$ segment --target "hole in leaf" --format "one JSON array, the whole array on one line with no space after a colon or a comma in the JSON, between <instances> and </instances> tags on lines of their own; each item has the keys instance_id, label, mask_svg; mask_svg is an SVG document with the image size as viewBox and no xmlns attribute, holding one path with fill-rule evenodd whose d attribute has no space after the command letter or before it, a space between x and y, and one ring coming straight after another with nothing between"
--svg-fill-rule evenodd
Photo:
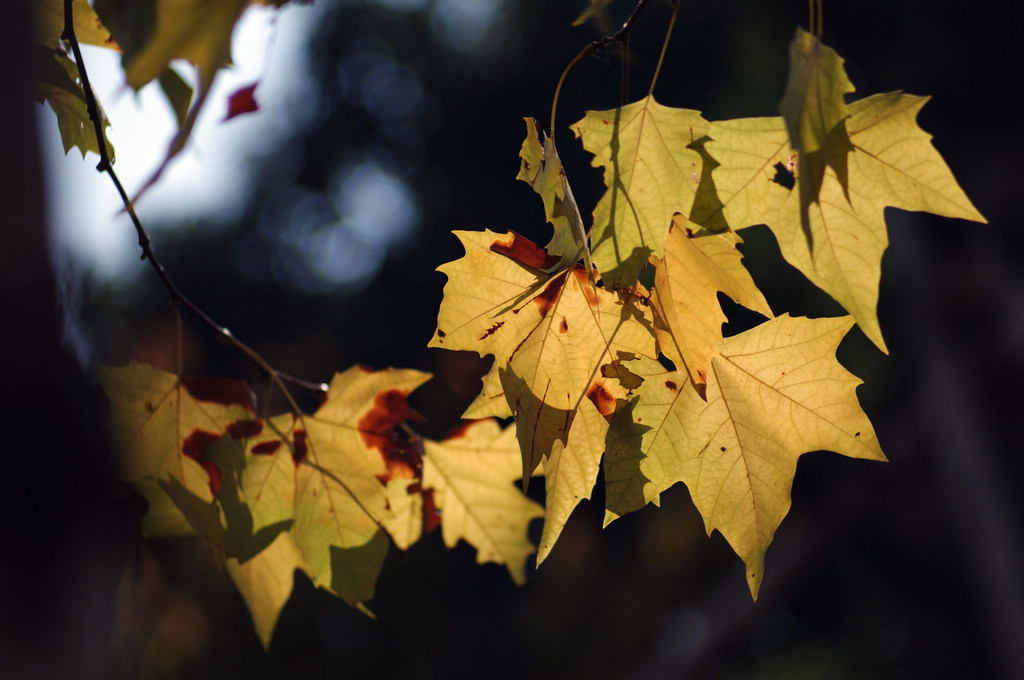
<instances>
[{"instance_id":1,"label":"hole in leaf","mask_svg":"<svg viewBox=\"0 0 1024 680\"><path fill-rule=\"evenodd\" d=\"M787 167L780 162L774 166L776 173L771 181L784 187L788 190L792 190L795 185L795 176Z\"/></svg>"}]
</instances>

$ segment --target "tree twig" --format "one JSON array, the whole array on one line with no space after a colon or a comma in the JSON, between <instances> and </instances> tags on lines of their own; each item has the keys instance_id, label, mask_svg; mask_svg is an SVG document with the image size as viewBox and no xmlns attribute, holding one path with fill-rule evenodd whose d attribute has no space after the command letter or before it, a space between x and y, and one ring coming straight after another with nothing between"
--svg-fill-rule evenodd
<instances>
[{"instance_id":1,"label":"tree twig","mask_svg":"<svg viewBox=\"0 0 1024 680\"><path fill-rule=\"evenodd\" d=\"M138 236L142 260L148 260L174 302L186 308L230 345L240 352L248 361L270 377L282 391L292 408L298 414L300 410L284 383L288 383L306 389L319 392L326 392L327 384L307 381L284 373L274 368L257 352L237 338L225 327L217 323L178 289L169 276L153 250L151 238L138 217L131 201L112 166L94 93L91 87L81 50L75 33L72 4L74 0L64 0L64 17L65 21L62 39L69 43L75 58L86 100L88 113L93 124L99 150L100 160L97 171L106 173L111 179L121 198Z\"/></svg>"}]
</instances>

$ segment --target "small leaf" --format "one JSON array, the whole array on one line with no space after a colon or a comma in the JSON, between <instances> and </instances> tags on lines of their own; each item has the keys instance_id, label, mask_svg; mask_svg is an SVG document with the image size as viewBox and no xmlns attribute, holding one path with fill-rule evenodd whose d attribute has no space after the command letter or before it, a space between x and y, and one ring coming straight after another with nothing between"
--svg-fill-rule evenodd
<instances>
[{"instance_id":1,"label":"small leaf","mask_svg":"<svg viewBox=\"0 0 1024 680\"><path fill-rule=\"evenodd\" d=\"M224 120L227 121L237 116L258 111L259 107L254 96L254 92L259 83L255 83L241 88L229 95L228 102L228 110Z\"/></svg>"},{"instance_id":2,"label":"small leaf","mask_svg":"<svg viewBox=\"0 0 1024 680\"><path fill-rule=\"evenodd\" d=\"M653 300L659 349L675 366L687 371L692 382L703 386L710 362L718 344L723 340L722 324L727 320L718 300L718 292L724 293L737 302L768 317L772 316L771 309L742 263L742 257L736 247L742 240L732 232L688 239L685 217L676 215L666 243L664 260L652 259L656 269Z\"/></svg>"},{"instance_id":3,"label":"small leaf","mask_svg":"<svg viewBox=\"0 0 1024 680\"><path fill-rule=\"evenodd\" d=\"M34 28L33 39L36 43L51 48L55 47L62 36L65 24L64 7L64 0L35 0L32 4L34 15ZM77 0L72 3L73 22L76 38L79 43L117 49L119 48L88 2L83 0Z\"/></svg>"},{"instance_id":4,"label":"small leaf","mask_svg":"<svg viewBox=\"0 0 1024 680\"><path fill-rule=\"evenodd\" d=\"M546 506L543 529L537 556L537 566L542 563L553 547L572 512L582 499L589 499L596 480L608 427L608 423L593 403L586 399L581 405L574 420L565 445L556 441L544 466L544 473L546 489Z\"/></svg>"},{"instance_id":5,"label":"small leaf","mask_svg":"<svg viewBox=\"0 0 1024 680\"><path fill-rule=\"evenodd\" d=\"M87 151L100 152L93 125L90 117L83 87L79 83L78 66L63 51L37 46L31 46L31 57L36 78L35 100L39 102L47 101L55 113L66 155L74 146L78 147L84 159ZM103 129L111 126L103 110L99 108ZM114 158L113 146L107 140L107 149L112 162Z\"/></svg>"},{"instance_id":6,"label":"small leaf","mask_svg":"<svg viewBox=\"0 0 1024 680\"><path fill-rule=\"evenodd\" d=\"M226 563L227 572L239 590L253 618L254 629L265 650L269 648L271 638L282 609L289 598L294 584L294 574L297 569L305 570L301 555L289 533L283 532L265 549L244 563L234 558L229 558Z\"/></svg>"},{"instance_id":7,"label":"small leaf","mask_svg":"<svg viewBox=\"0 0 1024 680\"><path fill-rule=\"evenodd\" d=\"M482 420L468 426L457 435L442 442L425 441L423 487L434 491L434 501L441 516L442 535L446 546L453 547L462 538L477 549L477 563L494 562L505 566L516 584L525 583L525 560L535 549L526 536L530 521L543 515L542 507L522 494L514 482L521 474L521 459L513 428L502 430L494 420Z\"/></svg>"}]
</instances>

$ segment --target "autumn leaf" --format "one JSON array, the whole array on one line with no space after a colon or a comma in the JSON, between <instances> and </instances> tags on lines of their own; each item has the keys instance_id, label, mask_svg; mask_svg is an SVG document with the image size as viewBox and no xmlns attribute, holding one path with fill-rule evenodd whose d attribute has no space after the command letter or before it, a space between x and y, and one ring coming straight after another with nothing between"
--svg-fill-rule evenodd
<instances>
[{"instance_id":1,"label":"autumn leaf","mask_svg":"<svg viewBox=\"0 0 1024 680\"><path fill-rule=\"evenodd\" d=\"M615 289L633 286L650 255L662 256L664 241L674 213L689 213L702 170L702 156L689 146L707 134L709 125L696 111L665 107L649 96L624 107L607 111L591 111L571 128L582 141L584 148L594 154L593 167L604 167L604 179L607 190L594 210L594 223L591 235L592 257L607 286Z\"/></svg>"},{"instance_id":2,"label":"autumn leaf","mask_svg":"<svg viewBox=\"0 0 1024 680\"><path fill-rule=\"evenodd\" d=\"M123 62L127 84L137 90L154 79L161 78L161 84L176 113L184 99L183 89L169 72L171 60L184 59L195 67L199 87L186 117L178 116L180 128L170 144L163 160L138 191L136 198L157 181L170 162L185 146L197 116L202 107L219 70L229 62L231 35L236 22L247 5L249 0L152 0L146 3L137 3L124 0L96 0L95 9L124 51Z\"/></svg>"},{"instance_id":3,"label":"autumn leaf","mask_svg":"<svg viewBox=\"0 0 1024 680\"><path fill-rule=\"evenodd\" d=\"M558 270L574 265L583 256L585 270L593 277L590 251L580 213L552 139L545 134L542 143L539 137L536 121L532 118L525 118L527 126L527 137L520 152L521 168L517 178L531 185L542 198L547 218L554 228L554 236L545 248L548 255L561 258L551 269Z\"/></svg>"},{"instance_id":4,"label":"autumn leaf","mask_svg":"<svg viewBox=\"0 0 1024 680\"><path fill-rule=\"evenodd\" d=\"M784 315L724 341L712 362L708 377L706 402L680 373L649 374L637 392L640 401L634 416L643 423L641 471L650 481L643 494L651 499L676 481L685 482L709 532L718 529L747 565L747 583L755 598L763 575L764 553L790 506L790 490L800 454L824 449L855 458L884 460L872 427L856 400L856 388L861 382L836 362L835 349L852 324L850 317L814 319L794 318Z\"/></svg>"},{"instance_id":5,"label":"autumn leaf","mask_svg":"<svg viewBox=\"0 0 1024 680\"><path fill-rule=\"evenodd\" d=\"M845 194L847 186L847 155L853 151L845 123L850 114L845 102L845 95L855 90L843 67L843 60L835 51L821 43L819 37L799 29L789 48L790 65L789 76L780 108L788 132L791 148L799 153L797 159L801 226L809 247L813 247L813 236L809 222L808 207L818 202L826 166L832 168Z\"/></svg>"},{"instance_id":6,"label":"autumn leaf","mask_svg":"<svg viewBox=\"0 0 1024 680\"><path fill-rule=\"evenodd\" d=\"M738 303L767 317L772 317L771 309L742 263L742 257L736 247L742 240L732 232L695 238L687 237L686 217L676 215L667 238L664 259L651 259L656 268L653 301L659 350L676 366L685 370L694 384L703 385L706 381L706 373L716 347L722 340L722 325L727 319L718 300L718 292L724 293Z\"/></svg>"},{"instance_id":7,"label":"autumn leaf","mask_svg":"<svg viewBox=\"0 0 1024 680\"><path fill-rule=\"evenodd\" d=\"M414 415L405 402L407 395L430 377L426 374L409 370L368 371L355 366L332 379L325 403L311 416L304 417L292 432L292 445L275 453L296 460L294 522L291 532L316 584L330 589L352 604L364 601L370 568L384 561L379 549L381 524L389 515L386 484L388 479L415 476L392 428ZM359 568L353 572L340 571L335 567L346 564Z\"/></svg>"},{"instance_id":8,"label":"autumn leaf","mask_svg":"<svg viewBox=\"0 0 1024 680\"><path fill-rule=\"evenodd\" d=\"M441 516L442 535L446 546L453 547L461 538L477 549L477 563L495 562L505 566L516 584L525 583L525 562L534 549L526 536L530 521L543 515L542 507L525 496L515 484L521 473L521 458L513 427L502 430L494 420L481 420L468 425L456 434L441 442L424 441L423 487L433 490L434 503Z\"/></svg>"},{"instance_id":9,"label":"autumn leaf","mask_svg":"<svg viewBox=\"0 0 1024 680\"><path fill-rule=\"evenodd\" d=\"M591 286L583 270L578 267L547 276L536 266L546 262L547 253L516 233L502 236L489 232L456 232L466 248L466 256L438 268L448 276L432 346L475 351L482 355L494 354L506 400L516 418L523 455L523 478L528 479L556 438L564 441L576 409L591 387L602 378L600 368L616 359L618 351L654 356L652 323L644 301L627 292L615 293Z\"/></svg>"},{"instance_id":10,"label":"autumn leaf","mask_svg":"<svg viewBox=\"0 0 1024 680\"><path fill-rule=\"evenodd\" d=\"M259 107L254 95L258 83L252 83L233 92L228 98L228 109L224 120L226 121L241 115L258 111Z\"/></svg>"},{"instance_id":11,"label":"autumn leaf","mask_svg":"<svg viewBox=\"0 0 1024 680\"><path fill-rule=\"evenodd\" d=\"M55 48L62 35L65 27L64 0L35 0L32 4L34 26L33 41L50 48ZM102 23L90 4L82 0L76 0L72 5L73 24L76 38L80 44L87 44L118 49L118 46Z\"/></svg>"},{"instance_id":12,"label":"autumn leaf","mask_svg":"<svg viewBox=\"0 0 1024 680\"><path fill-rule=\"evenodd\" d=\"M239 590L253 618L254 629L264 649L268 648L281 611L289 598L293 587L295 570L305 570L301 555L289 533L285 532L279 534L269 546L247 561L241 562L235 558L229 558L226 563L227 572Z\"/></svg>"},{"instance_id":13,"label":"autumn leaf","mask_svg":"<svg viewBox=\"0 0 1024 680\"><path fill-rule=\"evenodd\" d=\"M595 484L609 424L591 401L585 399L579 408L565 444L560 441L556 441L543 465L546 489L546 504L543 530L538 550L537 565L542 563L553 547L572 512L582 499L589 499Z\"/></svg>"},{"instance_id":14,"label":"autumn leaf","mask_svg":"<svg viewBox=\"0 0 1024 680\"><path fill-rule=\"evenodd\" d=\"M500 377L501 364L496 359L488 372L482 379L482 388L480 392L462 415L463 420L476 420L490 417L505 418L511 418L513 414L506 400Z\"/></svg>"},{"instance_id":15,"label":"autumn leaf","mask_svg":"<svg viewBox=\"0 0 1024 680\"><path fill-rule=\"evenodd\" d=\"M112 444L116 454L120 476L126 483L133 484L150 477L158 481L174 478L186 491L211 502L221 480L218 468L204 458L207 449L217 442L232 422L251 418L254 406L251 394L242 383L221 379L179 378L173 374L142 364L134 363L125 368L100 367L98 376L110 402Z\"/></svg>"},{"instance_id":16,"label":"autumn leaf","mask_svg":"<svg viewBox=\"0 0 1024 680\"><path fill-rule=\"evenodd\" d=\"M855 151L849 156L849 190L847 194L831 170L826 171L818 203L810 212L810 223L814 238L814 251L809 251L801 230L799 198L775 180L789 153L782 119L749 119L712 124L713 141L706 146L722 165L715 171L727 221L734 230L762 222L771 228L787 261L840 303L855 319L863 331L882 351L886 350L876 312L882 255L888 243L883 211L887 206L931 212L943 216L985 222L984 217L973 207L925 132L916 125L916 114L928 99L896 92L866 98L850 104L851 118L846 122Z\"/></svg>"},{"instance_id":17,"label":"autumn leaf","mask_svg":"<svg viewBox=\"0 0 1024 680\"><path fill-rule=\"evenodd\" d=\"M34 72L36 77L34 98L38 102L47 102L56 115L63 145L66 155L73 147L78 146L84 160L87 150L99 154L100 150L89 114L84 90L79 81L78 67L62 50L35 45L30 48ZM104 130L111 125L97 99L97 105ZM107 147L109 158L114 160L114 149L108 140Z\"/></svg>"}]
</instances>

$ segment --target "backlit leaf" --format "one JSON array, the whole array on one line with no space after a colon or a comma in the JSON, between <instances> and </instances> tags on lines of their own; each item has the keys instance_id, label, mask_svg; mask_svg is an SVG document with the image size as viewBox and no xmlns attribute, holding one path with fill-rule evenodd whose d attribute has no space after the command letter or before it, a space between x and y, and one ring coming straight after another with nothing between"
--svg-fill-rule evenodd
<instances>
[{"instance_id":1,"label":"backlit leaf","mask_svg":"<svg viewBox=\"0 0 1024 680\"><path fill-rule=\"evenodd\" d=\"M591 240L593 261L601 273L606 286L618 288L632 287L651 254L662 257L664 242L674 214L689 212L702 171L702 156L689 146L707 134L708 124L697 111L665 107L649 96L624 107L607 111L592 111L571 127L587 150L594 154L593 167L604 167L604 179L607 190L594 210L594 222Z\"/></svg>"},{"instance_id":2,"label":"backlit leaf","mask_svg":"<svg viewBox=\"0 0 1024 680\"><path fill-rule=\"evenodd\" d=\"M768 317L772 316L770 308L742 263L742 257L736 247L742 240L732 232L688 239L685 216L677 215L668 236L664 260L652 259L656 268L653 303L657 325L658 348L676 367L686 371L694 384L704 385L711 358L722 339L722 324L727 320L718 300L718 292L724 293L737 302Z\"/></svg>"},{"instance_id":3,"label":"backlit leaf","mask_svg":"<svg viewBox=\"0 0 1024 680\"><path fill-rule=\"evenodd\" d=\"M521 458L514 431L510 428L502 430L494 420L482 420L469 425L457 435L440 442L425 441L423 487L434 491L434 501L441 516L442 535L447 546L452 547L462 538L477 549L477 563L494 562L505 566L516 583L521 585L525 580L525 561L535 549L526 536L530 520L543 516L543 508L525 496L515 484L521 473Z\"/></svg>"},{"instance_id":4,"label":"backlit leaf","mask_svg":"<svg viewBox=\"0 0 1024 680\"><path fill-rule=\"evenodd\" d=\"M789 76L780 108L789 136L791 147L798 152L798 179L801 225L809 246L813 247L813 236L809 223L808 209L811 204L818 202L826 166L831 168L845 193L847 185L847 156L853 150L845 123L850 114L845 103L845 95L855 90L843 67L843 60L835 51L821 43L819 38L803 30L798 30L789 48L790 65Z\"/></svg>"},{"instance_id":5,"label":"backlit leaf","mask_svg":"<svg viewBox=\"0 0 1024 680\"><path fill-rule=\"evenodd\" d=\"M84 90L79 81L78 66L61 50L35 46L31 46L31 57L36 78L35 87L35 101L48 103L56 115L65 154L77 145L84 159L87 150L99 154L99 146L95 135L94 126L89 116ZM110 124L103 110L99 108L103 129L109 128ZM109 157L114 160L114 149L108 140L107 147Z\"/></svg>"}]
</instances>

